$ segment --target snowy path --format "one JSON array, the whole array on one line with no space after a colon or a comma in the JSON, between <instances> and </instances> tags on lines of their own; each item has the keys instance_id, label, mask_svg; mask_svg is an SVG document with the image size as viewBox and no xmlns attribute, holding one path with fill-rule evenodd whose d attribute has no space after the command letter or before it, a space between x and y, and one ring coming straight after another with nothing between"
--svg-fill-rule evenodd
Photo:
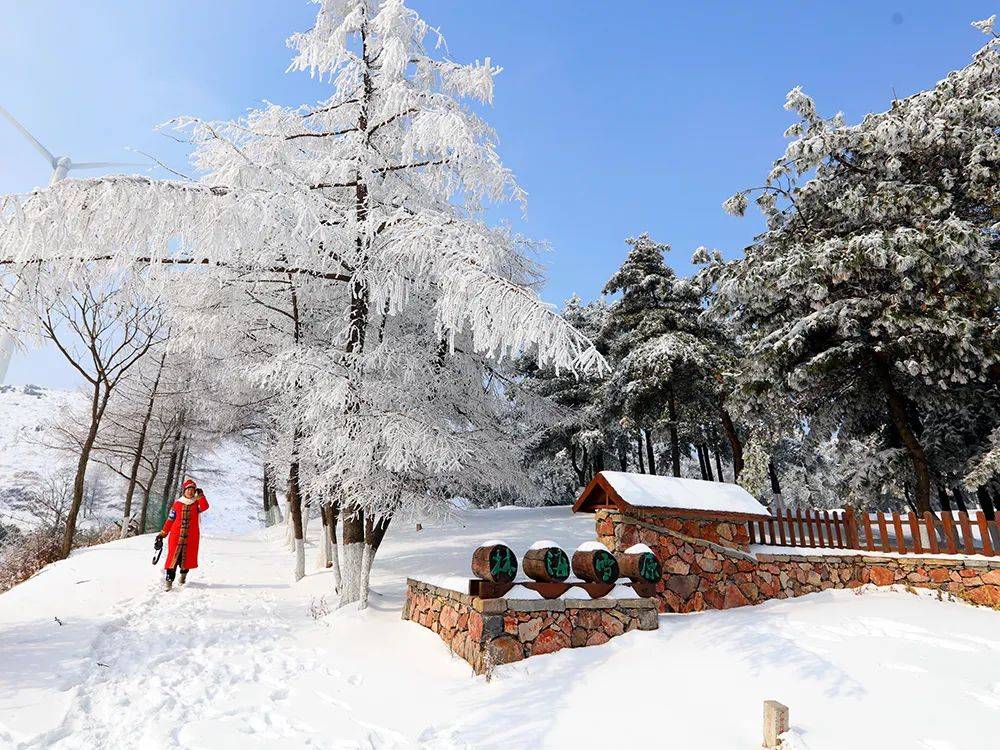
<instances>
[{"instance_id":1,"label":"snowy path","mask_svg":"<svg viewBox=\"0 0 1000 750\"><path fill-rule=\"evenodd\" d=\"M341 610L314 619L309 608L329 595L332 577L323 570L292 586L289 580L291 560L277 533L205 537L203 565L185 587L163 594L150 561L148 536L81 551L0 597L0 748L21 750L269 748L406 749L611 747L625 739L644 746L748 748L759 744L761 701L772 697L791 705L793 726L807 750L907 747L947 750L989 746L985 738L1000 719L1000 612L900 592L870 591L860 594L836 591L725 612L664 616L658 633L630 633L601 647L566 651L501 668L488 684L448 651L435 635L398 617L407 573L460 574L476 541L501 536L521 550L541 536L570 547L593 535L591 518L569 516L565 509L505 510L465 514L460 524L391 529L374 574L377 594L368 613ZM629 705L623 709L609 689L628 684Z\"/></svg>"},{"instance_id":2,"label":"snowy path","mask_svg":"<svg viewBox=\"0 0 1000 750\"><path fill-rule=\"evenodd\" d=\"M79 748L217 748L238 742L240 748L371 748L412 746L404 734L361 720L344 695L360 689L363 676L337 670L335 653L330 654L329 627L308 617L308 606L288 583L288 557L278 544L262 542L258 535L247 539L206 538L206 565L191 573L187 585L163 593L147 559L148 538L109 545L143 560L148 568L138 595L112 604L102 615L103 622L95 632L82 631L83 640L94 637L89 654L82 654L81 681L66 691L64 720L28 741L0 726L0 739L18 748L68 750ZM42 624L54 635L73 625L71 616L63 614L65 626Z\"/></svg>"},{"instance_id":3,"label":"snowy path","mask_svg":"<svg viewBox=\"0 0 1000 750\"><path fill-rule=\"evenodd\" d=\"M287 587L228 576L219 584L200 582L195 571L188 585L166 594L152 584L144 595L120 604L94 649L93 660L98 667L80 688L66 722L36 744L40 747L66 748L87 747L205 747L227 735L239 735L242 747L307 746L311 728L287 714L281 704L289 696L288 683L302 671L320 671L336 685L339 674L325 670L291 643L289 624L282 619L273 590ZM149 721L136 727L131 718L142 716Z\"/></svg>"}]
</instances>

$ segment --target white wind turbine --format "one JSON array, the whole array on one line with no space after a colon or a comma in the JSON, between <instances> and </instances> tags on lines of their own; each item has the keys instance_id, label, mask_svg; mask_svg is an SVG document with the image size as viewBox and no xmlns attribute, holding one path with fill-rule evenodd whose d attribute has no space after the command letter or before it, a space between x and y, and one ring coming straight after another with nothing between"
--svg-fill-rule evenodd
<instances>
[{"instance_id":1,"label":"white wind turbine","mask_svg":"<svg viewBox=\"0 0 1000 750\"><path fill-rule=\"evenodd\" d=\"M54 184L66 178L71 170L135 166L140 168L148 164L120 162L73 162L69 156L55 156L47 149L18 121L4 108L0 105L0 114L5 118L23 135L46 160L53 170L49 184ZM8 332L0 332L0 386L5 382L14 347L14 340ZM17 284L11 296L17 296Z\"/></svg>"}]
</instances>

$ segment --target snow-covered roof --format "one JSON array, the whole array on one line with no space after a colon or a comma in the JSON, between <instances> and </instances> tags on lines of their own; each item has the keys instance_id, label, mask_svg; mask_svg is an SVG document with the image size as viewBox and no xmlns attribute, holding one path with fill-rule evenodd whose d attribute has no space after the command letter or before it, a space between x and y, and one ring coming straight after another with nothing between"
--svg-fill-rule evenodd
<instances>
[{"instance_id":1,"label":"snow-covered roof","mask_svg":"<svg viewBox=\"0 0 1000 750\"><path fill-rule=\"evenodd\" d=\"M768 510L743 488L735 484L665 476L612 471L604 471L599 473L581 495L574 506L574 511L591 511L598 507L618 507L623 510L629 507L697 511L760 516L769 516Z\"/></svg>"}]
</instances>

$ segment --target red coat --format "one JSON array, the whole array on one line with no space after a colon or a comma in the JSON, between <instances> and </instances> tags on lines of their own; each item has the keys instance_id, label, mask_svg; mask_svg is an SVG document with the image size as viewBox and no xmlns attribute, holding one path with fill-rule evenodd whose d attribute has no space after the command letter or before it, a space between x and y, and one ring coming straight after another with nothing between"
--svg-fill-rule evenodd
<instances>
[{"instance_id":1,"label":"red coat","mask_svg":"<svg viewBox=\"0 0 1000 750\"><path fill-rule=\"evenodd\" d=\"M187 504L180 498L173 503L161 532L166 535L168 542L165 569L178 566L182 569L198 568L198 551L200 535L199 524L199 516L209 508L207 498L202 497Z\"/></svg>"}]
</instances>

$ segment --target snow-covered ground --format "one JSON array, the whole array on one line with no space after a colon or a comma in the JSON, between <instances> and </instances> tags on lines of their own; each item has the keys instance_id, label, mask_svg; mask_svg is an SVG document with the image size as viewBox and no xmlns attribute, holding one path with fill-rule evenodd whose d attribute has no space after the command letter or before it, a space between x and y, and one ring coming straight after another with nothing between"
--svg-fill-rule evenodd
<instances>
[{"instance_id":1,"label":"snow-covered ground","mask_svg":"<svg viewBox=\"0 0 1000 750\"><path fill-rule=\"evenodd\" d=\"M314 572L297 585L290 582L291 558L281 543L281 528L238 536L208 535L203 542L202 564L186 587L163 594L147 536L82 550L0 597L0 746L14 748L581 748L604 747L754 748L760 746L762 702L771 697L789 705L799 749L984 748L1000 716L1000 613L900 591L831 592L724 612L663 616L658 633L630 633L600 647L564 651L497 669L491 682L476 676L428 630L400 619L406 575L465 575L472 548L486 538L502 537L520 553L537 539L552 538L568 549L594 536L591 517L571 516L568 509L507 509L461 512L454 522L392 527L372 575L378 594L367 613L336 609L329 572Z\"/></svg>"}]
</instances>

